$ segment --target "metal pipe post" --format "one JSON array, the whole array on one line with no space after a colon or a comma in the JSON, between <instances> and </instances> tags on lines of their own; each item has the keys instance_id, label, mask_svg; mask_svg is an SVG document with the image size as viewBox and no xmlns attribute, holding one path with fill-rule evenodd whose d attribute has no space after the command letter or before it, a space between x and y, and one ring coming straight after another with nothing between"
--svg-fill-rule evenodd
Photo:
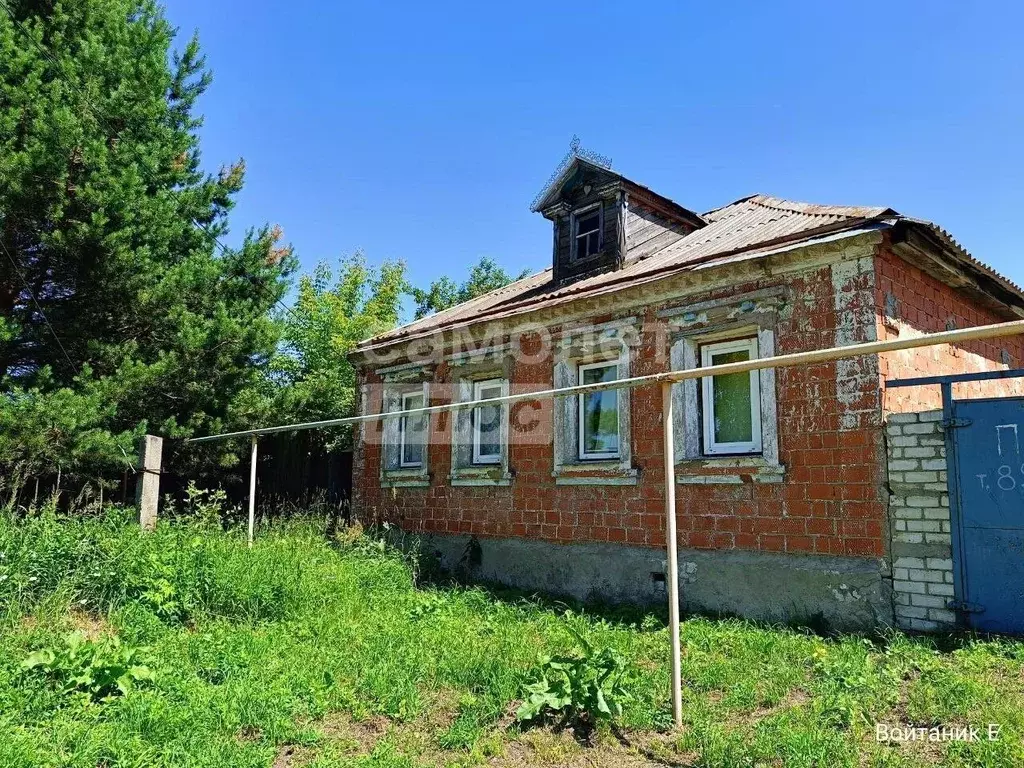
<instances>
[{"instance_id":1,"label":"metal pipe post","mask_svg":"<svg viewBox=\"0 0 1024 768\"><path fill-rule=\"evenodd\" d=\"M663 413L663 444L665 487L666 541L667 545L667 578L671 648L672 702L673 719L677 728L682 726L681 668L679 600L678 555L675 492L676 477L675 473L672 382L665 382L661 384Z\"/></svg>"}]
</instances>

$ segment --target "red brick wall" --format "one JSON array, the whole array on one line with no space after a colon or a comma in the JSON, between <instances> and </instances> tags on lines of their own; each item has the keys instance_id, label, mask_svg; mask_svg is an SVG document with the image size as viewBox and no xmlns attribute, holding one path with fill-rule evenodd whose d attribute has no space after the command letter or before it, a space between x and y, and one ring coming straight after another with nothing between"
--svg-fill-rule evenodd
<instances>
[{"instance_id":1,"label":"red brick wall","mask_svg":"<svg viewBox=\"0 0 1024 768\"><path fill-rule=\"evenodd\" d=\"M885 340L1001 322L1007 320L910 264L883 245L876 260L876 302L879 320L878 339ZM1009 355L1010 367L1024 367L1024 337L1017 336L952 346L946 345L887 353L880 356L880 370L884 381L901 378L974 372L1005 369L1004 353ZM938 386L907 388L889 388L884 390L883 405L886 412L911 412L941 408L941 394ZM1024 379L965 383L954 386L954 397L963 399L1024 394Z\"/></svg>"},{"instance_id":2,"label":"red brick wall","mask_svg":"<svg viewBox=\"0 0 1024 768\"><path fill-rule=\"evenodd\" d=\"M735 549L879 557L885 552L884 450L876 357L858 361L778 370L777 377L780 461L786 468L784 483L740 483L676 486L681 547ZM447 479L450 466L450 416L434 415L429 461L432 483L429 488L382 488L379 478L381 451L378 439L367 439L356 452L356 511L363 519L391 519L411 531L530 537L555 542L619 542L656 547L664 546L661 398L656 387L633 389L631 404L633 462L639 473L636 486L556 486L553 479L552 401L541 401L534 433L512 435L509 464L515 478L509 487L451 487ZM837 282L828 266L787 280L793 300L776 325L776 352L784 354L871 339L875 332L875 275L869 266L849 279ZM665 337L646 329L631 365L632 376L657 372L668 368L668 349L658 350L656 339ZM515 363L511 390L551 388L553 363L550 359L530 365ZM777 278L687 297L688 304L781 284ZM435 370L435 384L449 383L451 371L444 363ZM681 465L679 471L705 475L715 470ZM645 309L644 323L655 323L658 306ZM381 409L380 394L376 389L375 401L363 406L370 412ZM368 435L381 429L380 423L367 425ZM380 381L368 374L367 384Z\"/></svg>"}]
</instances>

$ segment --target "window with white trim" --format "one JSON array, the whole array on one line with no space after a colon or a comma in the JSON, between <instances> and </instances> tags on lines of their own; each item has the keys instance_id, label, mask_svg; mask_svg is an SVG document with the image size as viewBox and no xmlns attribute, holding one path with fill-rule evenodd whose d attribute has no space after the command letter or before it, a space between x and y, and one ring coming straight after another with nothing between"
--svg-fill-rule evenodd
<instances>
[{"instance_id":1,"label":"window with white trim","mask_svg":"<svg viewBox=\"0 0 1024 768\"><path fill-rule=\"evenodd\" d=\"M418 468L424 466L425 436L429 417L425 413L401 415L399 422L399 467L404 468ZM425 408L425 397L422 391L402 393L401 400L401 410L405 411Z\"/></svg>"},{"instance_id":2,"label":"window with white trim","mask_svg":"<svg viewBox=\"0 0 1024 768\"><path fill-rule=\"evenodd\" d=\"M604 460L620 458L619 432L619 390L603 390L578 395L578 436L579 456L580 460ZM618 379L619 362L615 360L578 365L579 374L578 383L582 385L612 382Z\"/></svg>"},{"instance_id":3,"label":"window with white trim","mask_svg":"<svg viewBox=\"0 0 1024 768\"><path fill-rule=\"evenodd\" d=\"M501 404L476 406L472 413L473 444L472 449L472 463L476 465L500 464L502 460L501 432L503 409ZM479 401L502 397L503 383L500 378L473 382L473 401Z\"/></svg>"},{"instance_id":4,"label":"window with white trim","mask_svg":"<svg viewBox=\"0 0 1024 768\"><path fill-rule=\"evenodd\" d=\"M582 260L597 255L601 249L603 214L603 206L599 204L596 206L572 213L573 252L572 257L576 260Z\"/></svg>"},{"instance_id":5,"label":"window with white trim","mask_svg":"<svg viewBox=\"0 0 1024 768\"><path fill-rule=\"evenodd\" d=\"M709 455L758 454L762 452L760 374L756 371L749 371L701 378L703 438L703 453ZM758 358L758 341L755 337L706 344L700 347L701 366L705 367L752 360Z\"/></svg>"}]
</instances>

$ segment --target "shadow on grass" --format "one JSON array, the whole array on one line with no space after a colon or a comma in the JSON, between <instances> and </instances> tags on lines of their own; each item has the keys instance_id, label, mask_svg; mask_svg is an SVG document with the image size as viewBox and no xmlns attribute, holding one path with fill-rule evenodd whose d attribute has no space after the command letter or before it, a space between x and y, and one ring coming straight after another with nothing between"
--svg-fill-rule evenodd
<instances>
[{"instance_id":1,"label":"shadow on grass","mask_svg":"<svg viewBox=\"0 0 1024 768\"><path fill-rule=\"evenodd\" d=\"M598 597L582 600L571 595L513 587L494 580L481 578L474 573L479 563L479 543L472 538L456 568L443 568L439 554L427 550L418 536L391 527L388 531L378 529L366 532L371 536L382 539L401 553L414 569L417 585L437 588L470 587L483 591L490 599L510 605L528 605L554 613L572 612L586 615L618 628L625 628L643 632L659 632L668 626L668 602L639 604L619 603ZM822 613L799 616L783 623L748 618L726 611L688 611L681 613L681 620L702 619L710 621L739 621L752 628L768 631L783 629L828 639L861 638L870 641L880 651L887 649L896 638L910 638L915 642L924 644L944 655L966 648L978 642L993 642L998 645L1021 639L967 630L962 630L942 635L930 635L904 631L892 626L881 626L865 631L841 631L833 628ZM1022 652L1007 645L1006 656L1018 659Z\"/></svg>"}]
</instances>

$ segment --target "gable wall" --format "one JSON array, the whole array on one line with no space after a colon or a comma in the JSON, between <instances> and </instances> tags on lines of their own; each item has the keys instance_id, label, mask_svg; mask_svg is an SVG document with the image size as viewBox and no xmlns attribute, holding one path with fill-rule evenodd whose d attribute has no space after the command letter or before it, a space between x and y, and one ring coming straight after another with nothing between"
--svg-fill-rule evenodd
<instances>
[{"instance_id":1,"label":"gable wall","mask_svg":"<svg viewBox=\"0 0 1024 768\"><path fill-rule=\"evenodd\" d=\"M891 250L887 243L883 243L876 261L876 294L875 299L879 340L886 340L1002 322L1006 319L909 263ZM975 341L955 346L945 345L880 354L880 372L884 381L893 379L1001 370L1010 367L1024 367L1024 336ZM884 389L883 404L885 412L908 413L942 408L941 395L939 386ZM954 398L992 397L1024 394L1024 379L963 383L954 386Z\"/></svg>"},{"instance_id":2,"label":"gable wall","mask_svg":"<svg viewBox=\"0 0 1024 768\"><path fill-rule=\"evenodd\" d=\"M631 261L635 259L648 257L663 248L681 239L695 228L691 225L677 221L631 197L626 212L626 260Z\"/></svg>"}]
</instances>

